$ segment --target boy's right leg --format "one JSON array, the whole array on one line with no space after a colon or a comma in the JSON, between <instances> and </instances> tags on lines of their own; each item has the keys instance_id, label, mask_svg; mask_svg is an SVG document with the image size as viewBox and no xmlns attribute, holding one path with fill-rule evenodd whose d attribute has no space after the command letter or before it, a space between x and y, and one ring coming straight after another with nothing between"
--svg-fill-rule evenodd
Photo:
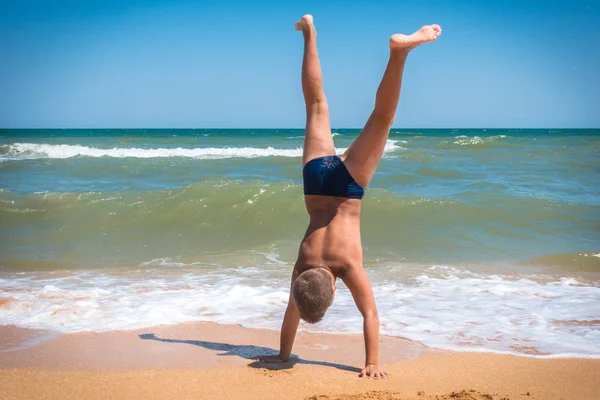
<instances>
[{"instance_id":1,"label":"boy's right leg","mask_svg":"<svg viewBox=\"0 0 600 400\"><path fill-rule=\"evenodd\" d=\"M305 15L295 25L296 30L302 31L304 38L304 54L302 66L302 87L305 101L307 118L302 165L315 158L335 154L335 149L331 131L327 101L323 90L322 81L322 73L316 43L316 32L311 15Z\"/></svg>"}]
</instances>

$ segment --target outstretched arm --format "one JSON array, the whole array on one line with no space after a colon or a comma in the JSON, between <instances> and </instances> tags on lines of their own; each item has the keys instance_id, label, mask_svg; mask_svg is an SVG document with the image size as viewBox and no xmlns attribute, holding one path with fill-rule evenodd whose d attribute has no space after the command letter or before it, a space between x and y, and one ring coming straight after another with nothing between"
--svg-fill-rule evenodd
<instances>
[{"instance_id":1,"label":"outstretched arm","mask_svg":"<svg viewBox=\"0 0 600 400\"><path fill-rule=\"evenodd\" d=\"M291 288L297 276L296 270L293 271L290 289L290 295L287 308L283 319L280 338L280 353L276 356L267 356L259 357L260 360L264 362L271 363L285 362L290 361L292 349L300 319L300 315L291 293Z\"/></svg>"},{"instance_id":2,"label":"outstretched arm","mask_svg":"<svg viewBox=\"0 0 600 400\"><path fill-rule=\"evenodd\" d=\"M360 374L361 377L366 376L370 376L376 378L384 378L389 375L378 368L379 358L379 319L372 288L365 271L361 266L350 270L344 278L344 282L350 290L356 304L364 319L363 326L366 356L365 365Z\"/></svg>"},{"instance_id":3,"label":"outstretched arm","mask_svg":"<svg viewBox=\"0 0 600 400\"><path fill-rule=\"evenodd\" d=\"M282 325L280 339L280 359L285 362L289 360L291 356L293 345L300 320L300 316L298 310L292 297L290 296Z\"/></svg>"}]
</instances>

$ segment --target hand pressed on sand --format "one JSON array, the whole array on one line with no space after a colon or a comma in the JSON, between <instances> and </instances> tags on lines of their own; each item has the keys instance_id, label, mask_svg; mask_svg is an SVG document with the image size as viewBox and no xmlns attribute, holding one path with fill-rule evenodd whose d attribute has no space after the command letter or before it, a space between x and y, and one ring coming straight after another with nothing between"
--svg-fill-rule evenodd
<instances>
[{"instance_id":1,"label":"hand pressed on sand","mask_svg":"<svg viewBox=\"0 0 600 400\"><path fill-rule=\"evenodd\" d=\"M390 377L392 375L384 371L380 370L378 366L374 364L367 364L365 368L362 369L359 375L359 377L371 377L375 379L384 379Z\"/></svg>"}]
</instances>

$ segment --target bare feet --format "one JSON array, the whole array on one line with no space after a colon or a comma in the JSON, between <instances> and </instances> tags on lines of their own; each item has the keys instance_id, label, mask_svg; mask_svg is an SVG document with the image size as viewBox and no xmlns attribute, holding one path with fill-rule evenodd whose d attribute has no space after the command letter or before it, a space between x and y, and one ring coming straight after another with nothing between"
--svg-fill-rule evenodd
<instances>
[{"instance_id":1,"label":"bare feet","mask_svg":"<svg viewBox=\"0 0 600 400\"><path fill-rule=\"evenodd\" d=\"M304 33L308 33L312 31L315 32L313 20L313 16L309 14L305 14L299 21L294 24L294 28L299 31L301 31Z\"/></svg>"},{"instance_id":2,"label":"bare feet","mask_svg":"<svg viewBox=\"0 0 600 400\"><path fill-rule=\"evenodd\" d=\"M427 25L422 27L417 31L411 35L395 34L390 38L390 50L400 50L409 51L423 43L435 41L441 34L442 30L439 25L433 24L435 25Z\"/></svg>"}]
</instances>

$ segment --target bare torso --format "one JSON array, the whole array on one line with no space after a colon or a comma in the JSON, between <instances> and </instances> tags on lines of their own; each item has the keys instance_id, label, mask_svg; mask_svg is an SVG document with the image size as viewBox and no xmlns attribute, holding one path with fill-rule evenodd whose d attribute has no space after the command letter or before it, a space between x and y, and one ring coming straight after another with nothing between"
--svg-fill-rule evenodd
<instances>
[{"instance_id":1,"label":"bare torso","mask_svg":"<svg viewBox=\"0 0 600 400\"><path fill-rule=\"evenodd\" d=\"M357 199L352 199L327 196L310 196L305 196L305 203L310 219L308 228L300 247L295 269L298 274L310 268L323 267L329 268L335 276L342 279L349 269L362 266L362 249L360 233L360 223L361 201Z\"/></svg>"}]
</instances>

